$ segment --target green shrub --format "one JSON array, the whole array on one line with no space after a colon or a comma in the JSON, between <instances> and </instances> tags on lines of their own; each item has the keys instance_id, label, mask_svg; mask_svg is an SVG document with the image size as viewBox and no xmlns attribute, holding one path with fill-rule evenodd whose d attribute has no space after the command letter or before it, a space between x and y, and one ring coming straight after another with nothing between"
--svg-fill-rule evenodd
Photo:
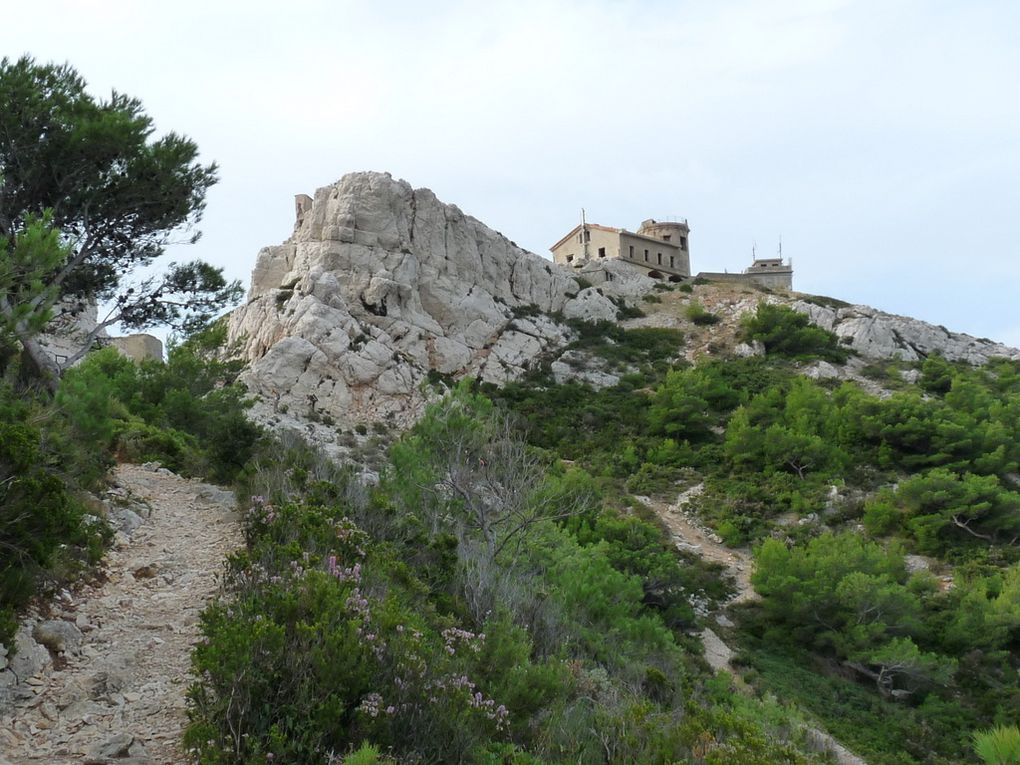
<instances>
[{"instance_id":1,"label":"green shrub","mask_svg":"<svg viewBox=\"0 0 1020 765\"><path fill-rule=\"evenodd\" d=\"M685 310L686 317L693 323L698 326L709 326L717 324L720 322L719 316L706 310L699 302L692 300Z\"/></svg>"},{"instance_id":2,"label":"green shrub","mask_svg":"<svg viewBox=\"0 0 1020 765\"><path fill-rule=\"evenodd\" d=\"M18 396L6 384L0 384L0 552L0 642L9 645L16 625L15 614L46 582L55 583L77 573L81 566L98 560L105 540L109 539L109 529L101 522L90 521L85 508L75 495L74 490L83 486L63 472L81 459L74 455L86 447L68 440L66 430L73 430L52 408Z\"/></svg>"},{"instance_id":3,"label":"green shrub","mask_svg":"<svg viewBox=\"0 0 1020 765\"><path fill-rule=\"evenodd\" d=\"M169 469L181 473L191 473L202 461L200 448L195 437L170 428L160 428L132 418L117 430L116 443L119 456L125 461L138 463L157 461Z\"/></svg>"},{"instance_id":4,"label":"green shrub","mask_svg":"<svg viewBox=\"0 0 1020 765\"><path fill-rule=\"evenodd\" d=\"M578 336L567 348L588 351L610 362L618 368L634 364L642 364L658 366L678 356L683 345L684 335L679 330L664 328L643 328L625 329L610 321L594 322L572 321L570 326Z\"/></svg>"},{"instance_id":5,"label":"green shrub","mask_svg":"<svg viewBox=\"0 0 1020 765\"><path fill-rule=\"evenodd\" d=\"M803 359L817 358L839 363L845 362L849 352L840 345L838 337L833 333L811 324L807 316L786 306L761 302L755 314L746 316L742 321L742 339L747 342L759 341L763 343L766 352L792 358Z\"/></svg>"},{"instance_id":6,"label":"green shrub","mask_svg":"<svg viewBox=\"0 0 1020 765\"><path fill-rule=\"evenodd\" d=\"M803 301L809 303L816 305L835 309L852 307L850 303L837 299L831 297L823 296L808 295L802 297Z\"/></svg>"},{"instance_id":7,"label":"green shrub","mask_svg":"<svg viewBox=\"0 0 1020 765\"><path fill-rule=\"evenodd\" d=\"M135 364L110 347L91 354L78 366L65 373L57 400L73 422L81 439L98 446L101 455L115 447L125 459L158 460L174 470L225 483L232 481L251 455L262 430L248 420L246 413L251 404L243 388L235 382L239 364L218 359L226 329L220 322L180 343L171 344L167 362L149 361Z\"/></svg>"},{"instance_id":8,"label":"green shrub","mask_svg":"<svg viewBox=\"0 0 1020 765\"><path fill-rule=\"evenodd\" d=\"M1012 726L999 726L991 730L976 732L973 736L973 744L975 752L985 765L1020 765L1020 728L1015 725Z\"/></svg>"}]
</instances>

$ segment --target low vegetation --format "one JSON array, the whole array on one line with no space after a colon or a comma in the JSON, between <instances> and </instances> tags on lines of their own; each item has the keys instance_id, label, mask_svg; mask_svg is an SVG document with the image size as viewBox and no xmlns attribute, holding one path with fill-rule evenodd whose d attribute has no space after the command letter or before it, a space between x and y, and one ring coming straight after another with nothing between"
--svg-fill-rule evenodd
<instances>
[{"instance_id":1,"label":"low vegetation","mask_svg":"<svg viewBox=\"0 0 1020 765\"><path fill-rule=\"evenodd\" d=\"M738 658L748 681L762 693L772 692L812 713L871 763L973 762L971 733L1017 721L1020 555L1020 493L1014 477L1020 458L1020 364L1000 360L980 369L950 364L935 355L920 365L918 381L881 400L852 384L820 384L797 374L803 358L837 358L835 338L780 311L760 310L744 324L749 338L765 342L765 358L716 360L595 391L576 385L509 384L496 396L525 420L531 442L579 464L616 491L671 495L698 479L705 485L697 509L726 542L754 545L756 566L753 582L762 601L742 608L728 638L744 647ZM794 330L793 342L771 340L779 325Z\"/></svg>"},{"instance_id":2,"label":"low vegetation","mask_svg":"<svg viewBox=\"0 0 1020 765\"><path fill-rule=\"evenodd\" d=\"M747 316L742 323L743 339L749 342L757 341L764 345L766 352L800 360L821 359L838 363L844 363L850 352L841 346L836 335L811 323L807 316L787 306L762 302L755 313Z\"/></svg>"}]
</instances>

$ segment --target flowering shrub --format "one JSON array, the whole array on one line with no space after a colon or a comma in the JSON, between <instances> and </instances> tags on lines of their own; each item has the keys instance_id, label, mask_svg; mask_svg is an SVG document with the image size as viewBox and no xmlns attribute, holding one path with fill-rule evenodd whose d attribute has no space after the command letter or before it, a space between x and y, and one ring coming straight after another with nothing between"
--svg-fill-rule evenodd
<instances>
[{"instance_id":1,"label":"flowering shrub","mask_svg":"<svg viewBox=\"0 0 1020 765\"><path fill-rule=\"evenodd\" d=\"M231 559L227 580L231 598L208 608L203 617L204 642L195 649L195 664L202 680L191 688L192 721L187 739L203 763L317 762L330 753L346 751L353 743L365 739L403 751L430 752L434 758L445 758L452 750L466 753L484 743L504 737L509 729L509 709L486 691L477 664L486 636L448 623L437 614L409 608L416 596L393 578L396 562L372 547L366 535L349 520L324 507L291 504L276 507L255 496L243 522L248 549Z\"/></svg>"}]
</instances>

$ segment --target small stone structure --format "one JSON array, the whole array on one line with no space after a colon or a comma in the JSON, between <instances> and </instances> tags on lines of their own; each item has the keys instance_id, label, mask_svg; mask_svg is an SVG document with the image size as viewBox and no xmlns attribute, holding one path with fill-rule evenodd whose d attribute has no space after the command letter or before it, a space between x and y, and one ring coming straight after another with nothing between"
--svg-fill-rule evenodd
<instances>
[{"instance_id":1,"label":"small stone structure","mask_svg":"<svg viewBox=\"0 0 1020 765\"><path fill-rule=\"evenodd\" d=\"M584 222L578 225L550 248L555 264L578 269L593 261L615 258L638 267L654 278L682 281L690 276L689 227L686 220L660 221L649 219L643 222L637 232Z\"/></svg>"},{"instance_id":2,"label":"small stone structure","mask_svg":"<svg viewBox=\"0 0 1020 765\"><path fill-rule=\"evenodd\" d=\"M125 336L109 337L105 342L114 347L123 355L135 362L141 362L147 360L163 361L163 343L155 336L144 333L139 333Z\"/></svg>"},{"instance_id":3,"label":"small stone structure","mask_svg":"<svg viewBox=\"0 0 1020 765\"><path fill-rule=\"evenodd\" d=\"M750 277L752 282L771 288L792 289L792 278L793 272L792 263L785 261L781 258L755 259L750 267L744 270L743 274Z\"/></svg>"},{"instance_id":4,"label":"small stone structure","mask_svg":"<svg viewBox=\"0 0 1020 765\"><path fill-rule=\"evenodd\" d=\"M792 290L793 267L791 263L780 258L771 258L763 259L755 258L751 266L739 273L701 272L695 277L715 281L749 284L756 284L771 289Z\"/></svg>"}]
</instances>

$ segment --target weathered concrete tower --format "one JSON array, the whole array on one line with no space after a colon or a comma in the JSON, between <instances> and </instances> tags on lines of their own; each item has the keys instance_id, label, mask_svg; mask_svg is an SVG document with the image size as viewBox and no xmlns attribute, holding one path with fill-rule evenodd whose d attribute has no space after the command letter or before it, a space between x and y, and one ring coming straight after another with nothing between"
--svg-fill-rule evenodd
<instances>
[{"instance_id":1,"label":"weathered concrete tower","mask_svg":"<svg viewBox=\"0 0 1020 765\"><path fill-rule=\"evenodd\" d=\"M686 219L678 219L674 221L658 221L654 219L644 220L637 232L638 235L652 238L671 243L679 247L681 262L677 262L677 268L686 274L690 274L689 227Z\"/></svg>"}]
</instances>

